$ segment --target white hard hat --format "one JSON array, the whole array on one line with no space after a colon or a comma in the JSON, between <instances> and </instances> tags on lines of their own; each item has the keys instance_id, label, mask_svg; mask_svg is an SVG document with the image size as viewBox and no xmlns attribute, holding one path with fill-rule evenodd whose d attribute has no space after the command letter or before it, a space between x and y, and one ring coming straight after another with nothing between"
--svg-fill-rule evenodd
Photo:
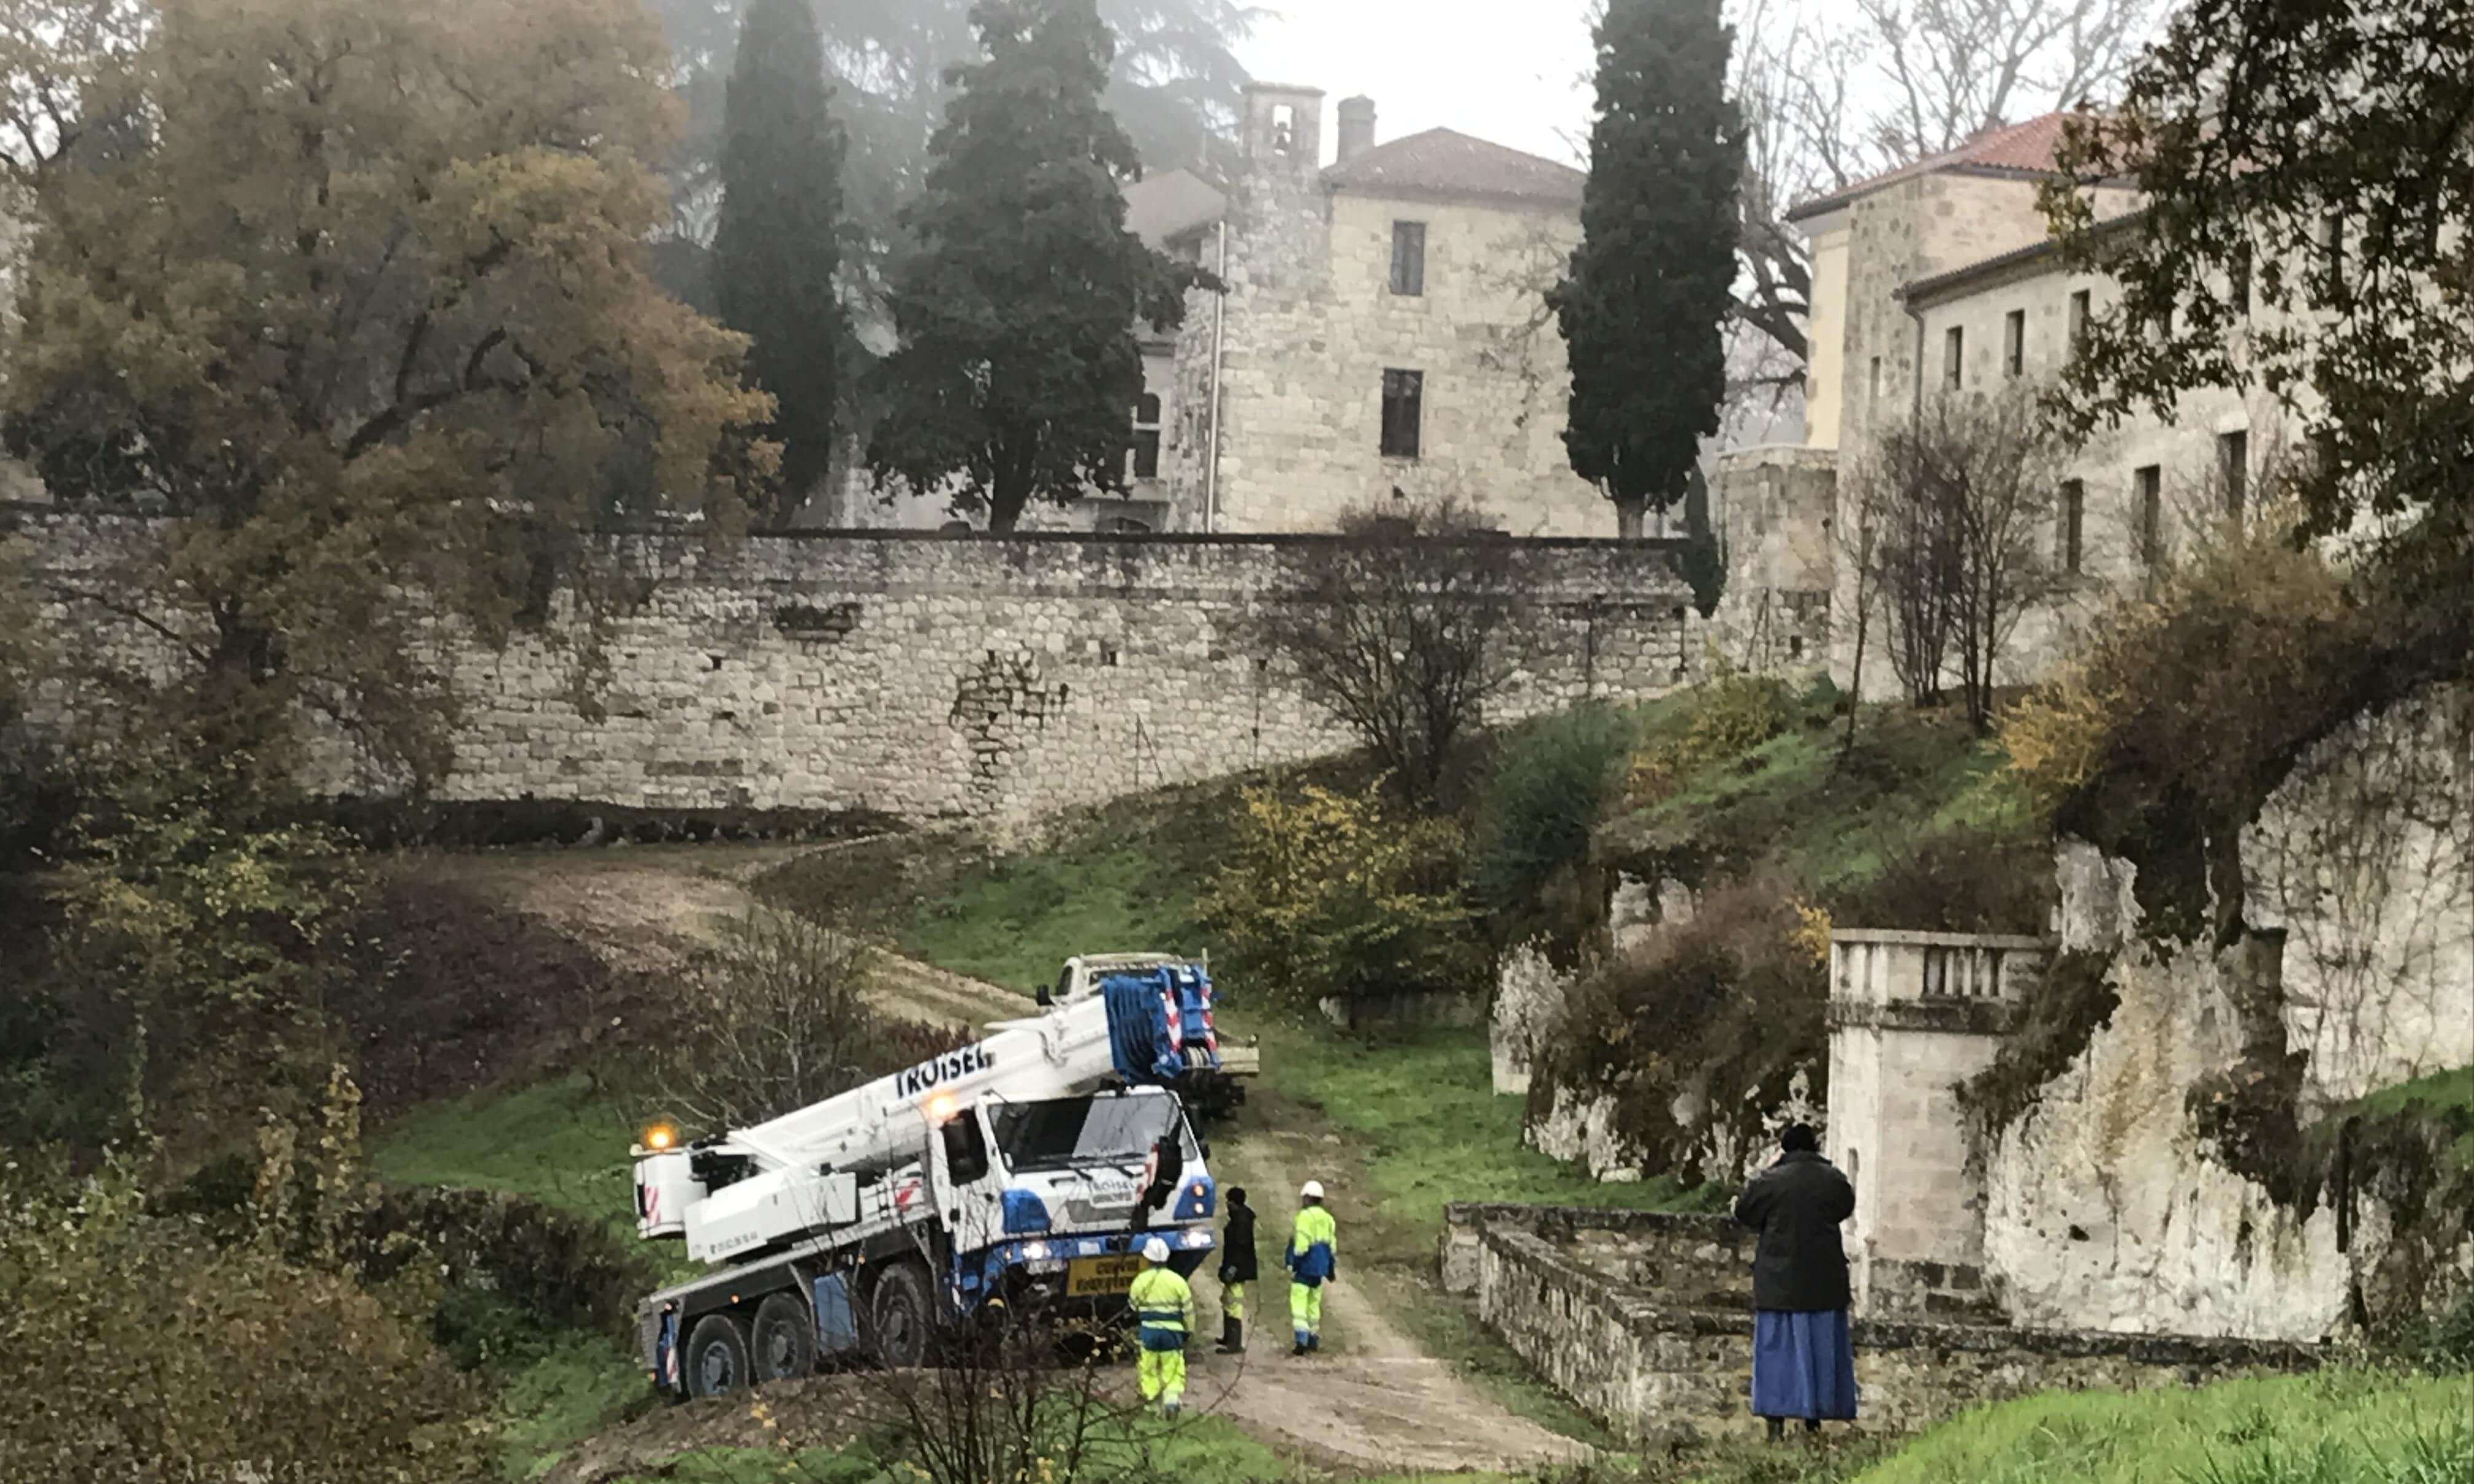
<instances>
[{"instance_id":1,"label":"white hard hat","mask_svg":"<svg viewBox=\"0 0 2474 1484\"><path fill-rule=\"evenodd\" d=\"M1154 1236L1147 1241L1142 1250L1142 1255L1146 1260L1153 1264L1165 1264L1170 1258L1170 1249L1164 1239Z\"/></svg>"},{"instance_id":2,"label":"white hard hat","mask_svg":"<svg viewBox=\"0 0 2474 1484\"><path fill-rule=\"evenodd\" d=\"M1323 1199L1323 1189L1320 1182L1315 1180L1308 1180L1301 1185L1299 1193L1301 1199Z\"/></svg>"}]
</instances>

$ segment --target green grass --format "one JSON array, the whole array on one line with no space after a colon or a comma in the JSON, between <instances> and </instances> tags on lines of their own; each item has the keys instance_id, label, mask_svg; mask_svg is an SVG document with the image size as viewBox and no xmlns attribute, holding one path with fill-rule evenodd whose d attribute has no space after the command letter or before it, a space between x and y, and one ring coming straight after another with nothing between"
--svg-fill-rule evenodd
<instances>
[{"instance_id":1,"label":"green grass","mask_svg":"<svg viewBox=\"0 0 2474 1484\"><path fill-rule=\"evenodd\" d=\"M1361 1234L1357 1246L1376 1260L1411 1262L1432 1259L1444 1206L1452 1202L1504 1202L1637 1209L1674 1209L1684 1199L1667 1180L1608 1185L1523 1145L1521 1099L1494 1094L1485 1031L1431 1028L1369 1042L1303 1024L1274 1023L1261 1032L1270 1099L1300 1106L1340 1133L1344 1146L1365 1168L1377 1220L1373 1233Z\"/></svg>"},{"instance_id":2,"label":"green grass","mask_svg":"<svg viewBox=\"0 0 2474 1484\"><path fill-rule=\"evenodd\" d=\"M2474 1172L2474 1066L2442 1071L2377 1090L2348 1105L2325 1121L2331 1123L2355 1114L2371 1119L2408 1117L2444 1121L2464 1130L2450 1148L2449 1154L2462 1168Z\"/></svg>"},{"instance_id":3,"label":"green grass","mask_svg":"<svg viewBox=\"0 0 2474 1484\"><path fill-rule=\"evenodd\" d=\"M1200 946L1193 922L1201 879L1192 874L1164 872L1152 855L1102 838L1084 838L1055 853L1004 858L969 871L944 894L921 907L898 932L905 952L950 970L1027 993L1053 983L1064 959L1079 953L1119 951L1187 951Z\"/></svg>"},{"instance_id":4,"label":"green grass","mask_svg":"<svg viewBox=\"0 0 2474 1484\"><path fill-rule=\"evenodd\" d=\"M376 1174L391 1183L504 1191L528 1197L566 1211L625 1223L632 1234L632 1183L628 1155L633 1127L615 1106L598 1095L586 1077L578 1073L515 1091L477 1093L424 1109L390 1124L374 1142L371 1158Z\"/></svg>"},{"instance_id":5,"label":"green grass","mask_svg":"<svg viewBox=\"0 0 2474 1484\"><path fill-rule=\"evenodd\" d=\"M571 1334L563 1337L547 1351L506 1376L499 1388L501 1463L509 1479L530 1479L547 1471L568 1448L632 1413L658 1404L636 1357L613 1340L594 1335Z\"/></svg>"},{"instance_id":6,"label":"green grass","mask_svg":"<svg viewBox=\"0 0 2474 1484\"><path fill-rule=\"evenodd\" d=\"M1975 1411L1930 1430L1893 1456L1856 1475L1856 1484L2461 1484L2474 1477L2474 1377L2413 1377L2362 1371L2332 1371L2322 1375L2228 1381L2197 1389L2118 1393L2049 1393Z\"/></svg>"}]
</instances>

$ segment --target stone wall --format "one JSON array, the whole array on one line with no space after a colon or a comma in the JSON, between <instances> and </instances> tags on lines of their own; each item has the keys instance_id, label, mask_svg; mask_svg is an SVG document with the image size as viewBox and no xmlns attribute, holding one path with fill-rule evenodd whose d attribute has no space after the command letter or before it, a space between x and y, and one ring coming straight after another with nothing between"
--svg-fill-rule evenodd
<instances>
[{"instance_id":1,"label":"stone wall","mask_svg":"<svg viewBox=\"0 0 2474 1484\"><path fill-rule=\"evenodd\" d=\"M1752 1328L1747 1277L1751 1238L1724 1218L1647 1215L1497 1207L1453 1207L1446 1211L1445 1286L1474 1294L1482 1320L1559 1389L1635 1446L1758 1429L1748 1408ZM2313 1348L2231 1341L2013 1328L1994 1325L1857 1320L1854 1326L1860 1422L1870 1431L1908 1432L1979 1403L2048 1390L2188 1385L2244 1371L2304 1369L2317 1363Z\"/></svg>"},{"instance_id":2,"label":"stone wall","mask_svg":"<svg viewBox=\"0 0 2474 1484\"><path fill-rule=\"evenodd\" d=\"M597 719L577 709L568 659L541 634L521 634L503 651L464 650L454 663L469 707L446 798L578 800L643 807L869 810L912 821L1018 817L1343 750L1354 744L1248 642L1247 628L1330 541L1323 538L954 537L817 533L752 539L717 556L688 537L625 537L624 559L648 579L644 601L614 623ZM1698 658L1697 619L1665 544L1542 540L1516 545L1514 583L1534 601L1512 642L1516 676L1488 717L1501 723L1595 698L1653 697L1682 682ZM10 516L34 539L38 565L58 570L91 562L113 544L149 539L143 523L21 506ZM88 650L141 661L159 651L140 632L55 608L53 621L85 626ZM338 762L336 786L358 781Z\"/></svg>"}]
</instances>

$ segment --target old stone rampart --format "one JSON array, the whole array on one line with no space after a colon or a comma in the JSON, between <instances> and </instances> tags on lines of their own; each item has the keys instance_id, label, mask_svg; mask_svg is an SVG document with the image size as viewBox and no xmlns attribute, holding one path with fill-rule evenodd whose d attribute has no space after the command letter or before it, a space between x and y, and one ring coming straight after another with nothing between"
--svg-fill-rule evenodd
<instances>
[{"instance_id":1,"label":"old stone rampart","mask_svg":"<svg viewBox=\"0 0 2474 1484\"><path fill-rule=\"evenodd\" d=\"M1751 1361L1750 1235L1723 1217L1457 1205L1447 1209L1443 1259L1445 1286L1475 1294L1481 1319L1552 1383L1631 1444L1757 1430L1746 1402ZM2154 1335L2015 1328L2006 1326L1858 1319L1854 1329L1861 1420L1871 1431L1910 1431L1982 1402L2055 1389L2132 1389L2189 1384L2246 1371L2309 1369L2319 1362L2316 1347Z\"/></svg>"},{"instance_id":2,"label":"old stone rampart","mask_svg":"<svg viewBox=\"0 0 2474 1484\"><path fill-rule=\"evenodd\" d=\"M690 535L618 537L618 558L643 579L643 600L614 621L597 717L575 705L569 660L546 634L522 634L501 651L463 645L452 658L467 714L444 799L570 801L649 809L864 811L913 822L1014 818L1346 750L1354 739L1315 709L1247 634L1335 538L1023 535L1002 538L819 531L753 537L716 553ZM1546 539L1513 543L1512 576L1522 617L1509 640L1515 673L1487 716L1497 724L1595 699L1653 697L1680 683L1699 661L1699 624L1668 542ZM19 506L5 515L35 545L37 574L94 567L99 552L146 537L144 521ZM138 628L57 604L48 614L88 648L143 666L160 648ZM335 786L369 785L339 761Z\"/></svg>"}]
</instances>

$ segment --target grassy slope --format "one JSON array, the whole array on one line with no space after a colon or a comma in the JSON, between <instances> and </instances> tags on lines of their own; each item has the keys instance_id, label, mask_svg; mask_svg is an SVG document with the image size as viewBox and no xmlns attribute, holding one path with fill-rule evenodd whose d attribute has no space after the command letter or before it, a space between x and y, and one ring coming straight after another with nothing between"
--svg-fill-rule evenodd
<instances>
[{"instance_id":1,"label":"grassy slope","mask_svg":"<svg viewBox=\"0 0 2474 1484\"><path fill-rule=\"evenodd\" d=\"M2474 1171L2474 1066L2438 1072L2374 1091L2340 1112L2374 1118L2409 1113L2427 1118L2449 1119L2470 1130L2457 1139L2450 1152L2462 1167Z\"/></svg>"},{"instance_id":2,"label":"grassy slope","mask_svg":"<svg viewBox=\"0 0 2474 1484\"><path fill-rule=\"evenodd\" d=\"M2474 1376L2409 1377L2341 1370L2320 1376L2228 1381L2202 1388L2137 1394L2051 1393L1984 1409L1935 1429L1856 1477L1863 1484L2448 1484L2474 1479Z\"/></svg>"},{"instance_id":3,"label":"grassy slope","mask_svg":"<svg viewBox=\"0 0 2474 1484\"><path fill-rule=\"evenodd\" d=\"M1918 714L1900 707L1869 707L1860 715L1855 748L1845 747L1845 718L1832 716L1827 699L1811 696L1795 702L1787 729L1745 756L1691 774L1665 799L1625 814L1605 830L1607 842L1620 850L1717 850L1741 866L1763 860L1821 891L1853 885L1879 874L1894 854L1944 829L1969 826L2005 834L2038 829L2025 797L2002 772L1999 748L1971 734L1957 716ZM1676 725L1669 709L1643 712L1644 731L1653 737Z\"/></svg>"}]
</instances>

